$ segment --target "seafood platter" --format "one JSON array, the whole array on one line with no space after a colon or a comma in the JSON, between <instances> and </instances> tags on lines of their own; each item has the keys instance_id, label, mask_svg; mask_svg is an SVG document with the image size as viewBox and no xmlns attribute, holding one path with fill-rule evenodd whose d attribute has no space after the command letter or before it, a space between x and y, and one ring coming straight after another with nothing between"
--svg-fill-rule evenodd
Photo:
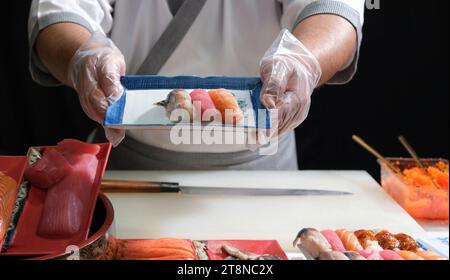
<instances>
[{"instance_id":1,"label":"seafood platter","mask_svg":"<svg viewBox=\"0 0 450 280\"><path fill-rule=\"evenodd\" d=\"M0 157L0 259L28 259L45 260L49 259L122 260L398 260L448 260L448 252L443 252L431 246L424 240L402 232L392 232L386 229L338 229L338 230L307 228L300 230L297 236L292 236L292 251L284 251L278 240L225 239L221 240L201 240L189 239L181 233L176 236L164 236L160 238L144 239L118 238L115 233L115 218L113 204L101 191L103 177L111 148L111 144L89 144L67 139L54 146L30 148L26 157ZM398 199L406 197L411 201L410 190L397 191L400 185L415 186L415 191L447 189L447 213L448 211L448 162L441 160L430 161L427 167L431 177L422 177L422 171L416 170L412 163L408 164L398 159L395 163L403 167L403 176L391 175L382 177L384 189L395 198L398 192L403 196ZM439 193L434 196L427 196L428 200L412 207L417 211L410 214L431 213L433 218L446 218L439 215L445 210L433 212L428 209L431 200L438 205L444 207L445 202ZM401 181L393 181L389 176L395 176ZM432 177L438 189L430 181Z\"/></svg>"},{"instance_id":2,"label":"seafood platter","mask_svg":"<svg viewBox=\"0 0 450 280\"><path fill-rule=\"evenodd\" d=\"M105 117L105 126L115 128L125 128L130 130L143 129L147 130L158 129L169 129L175 126L181 126L193 128L204 128L205 126L227 130L239 128L251 129L260 128L270 128L270 114L262 105L260 101L260 93L262 84L260 78L246 78L212 77L206 78L192 77L126 76L121 79L123 90L123 95L120 100L109 107Z\"/></svg>"}]
</instances>

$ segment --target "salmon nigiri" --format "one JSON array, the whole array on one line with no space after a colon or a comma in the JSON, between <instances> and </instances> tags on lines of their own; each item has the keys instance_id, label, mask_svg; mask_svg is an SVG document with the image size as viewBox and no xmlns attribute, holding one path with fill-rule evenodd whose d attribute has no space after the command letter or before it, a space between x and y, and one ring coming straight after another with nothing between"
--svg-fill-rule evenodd
<instances>
[{"instance_id":1,"label":"salmon nigiri","mask_svg":"<svg viewBox=\"0 0 450 280\"><path fill-rule=\"evenodd\" d=\"M215 106L222 116L224 124L238 124L244 119L244 115L239 105L235 96L230 92L224 89L213 90L209 91L209 94L214 103Z\"/></svg>"},{"instance_id":2,"label":"salmon nigiri","mask_svg":"<svg viewBox=\"0 0 450 280\"><path fill-rule=\"evenodd\" d=\"M214 104L214 103L209 94L206 90L200 89L196 89L190 93L191 98L194 106L194 112L197 107L196 106L200 105L201 113L201 120L204 121L210 121L210 119L214 116L219 113Z\"/></svg>"},{"instance_id":3,"label":"salmon nigiri","mask_svg":"<svg viewBox=\"0 0 450 280\"><path fill-rule=\"evenodd\" d=\"M16 189L16 181L12 178L3 174L0 171L0 246L3 242L3 240L8 229L11 216L15 202L17 190Z\"/></svg>"},{"instance_id":4,"label":"salmon nigiri","mask_svg":"<svg viewBox=\"0 0 450 280\"><path fill-rule=\"evenodd\" d=\"M403 258L403 259L408 260L424 260L424 258L413 252L409 251L401 250L402 251L397 251L397 254Z\"/></svg>"},{"instance_id":5,"label":"salmon nigiri","mask_svg":"<svg viewBox=\"0 0 450 280\"><path fill-rule=\"evenodd\" d=\"M355 252L363 251L364 249L361 245L358 239L352 231L342 229L336 231L337 235L339 236L345 247L348 251L357 251Z\"/></svg>"},{"instance_id":6,"label":"salmon nigiri","mask_svg":"<svg viewBox=\"0 0 450 280\"><path fill-rule=\"evenodd\" d=\"M447 259L438 254L434 252L430 251L417 251L416 254L426 260L445 260Z\"/></svg>"}]
</instances>

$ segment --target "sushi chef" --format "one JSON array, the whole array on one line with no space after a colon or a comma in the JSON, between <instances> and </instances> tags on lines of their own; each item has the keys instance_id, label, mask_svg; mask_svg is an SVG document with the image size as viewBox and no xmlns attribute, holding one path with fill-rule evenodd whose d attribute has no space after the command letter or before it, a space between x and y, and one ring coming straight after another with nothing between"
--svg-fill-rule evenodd
<instances>
[{"instance_id":1,"label":"sushi chef","mask_svg":"<svg viewBox=\"0 0 450 280\"><path fill-rule=\"evenodd\" d=\"M294 129L300 125L307 117L314 90L325 84L343 84L349 82L355 74L362 37L365 0L108 0L33 0L29 20L30 58L30 69L33 79L44 86L66 85L74 88L78 95L82 108L89 117L101 124L107 107L119 99L122 93L119 77L128 74L155 74L168 76L185 75L208 76L260 76L264 84L261 94L261 101L268 109L277 110L277 126L276 140L264 146L266 155L246 145L220 145L172 144L166 131L126 131L104 128L104 135L116 146L110 158L110 169L189 170L226 169L235 170L298 170ZM149 59L155 45L170 46L170 42L160 40L178 13L187 13L185 19L191 18L190 26L184 34L169 34L168 38L178 38L179 42L163 62L161 56ZM100 140L102 129L93 134L96 141ZM160 47L157 52L166 52L172 47Z\"/></svg>"}]
</instances>

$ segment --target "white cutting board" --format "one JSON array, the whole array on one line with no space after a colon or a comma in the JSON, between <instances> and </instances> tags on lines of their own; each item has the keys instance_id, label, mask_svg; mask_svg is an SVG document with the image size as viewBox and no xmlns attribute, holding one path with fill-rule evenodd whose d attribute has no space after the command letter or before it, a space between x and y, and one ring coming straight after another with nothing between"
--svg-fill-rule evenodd
<instances>
[{"instance_id":1,"label":"white cutting board","mask_svg":"<svg viewBox=\"0 0 450 280\"><path fill-rule=\"evenodd\" d=\"M399 206L386 194L372 177L363 171L311 171L289 172L208 171L196 172L123 172L109 171L105 177L109 179L128 179L178 182L182 185L189 186L291 188L325 189L352 192L351 196L306 197L250 197L186 196L174 194L107 194L114 205L116 233L119 238L161 238L168 237L201 240L228 240L232 239L251 240L278 240L285 252L295 252L292 243L299 230L305 227L314 227L318 229L335 229L344 228L352 230L365 229L387 229L393 232L405 232L417 238L425 236L424 230Z\"/></svg>"}]
</instances>

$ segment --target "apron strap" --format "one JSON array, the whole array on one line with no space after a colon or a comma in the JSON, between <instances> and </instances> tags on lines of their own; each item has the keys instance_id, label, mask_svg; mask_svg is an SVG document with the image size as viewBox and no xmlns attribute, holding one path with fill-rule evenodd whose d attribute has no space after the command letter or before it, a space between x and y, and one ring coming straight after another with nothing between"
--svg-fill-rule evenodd
<instances>
[{"instance_id":1,"label":"apron strap","mask_svg":"<svg viewBox=\"0 0 450 280\"><path fill-rule=\"evenodd\" d=\"M200 13L207 0L184 0L184 1L179 8L173 19L151 50L139 69L137 74L157 75L162 68L171 56L187 33Z\"/></svg>"}]
</instances>

